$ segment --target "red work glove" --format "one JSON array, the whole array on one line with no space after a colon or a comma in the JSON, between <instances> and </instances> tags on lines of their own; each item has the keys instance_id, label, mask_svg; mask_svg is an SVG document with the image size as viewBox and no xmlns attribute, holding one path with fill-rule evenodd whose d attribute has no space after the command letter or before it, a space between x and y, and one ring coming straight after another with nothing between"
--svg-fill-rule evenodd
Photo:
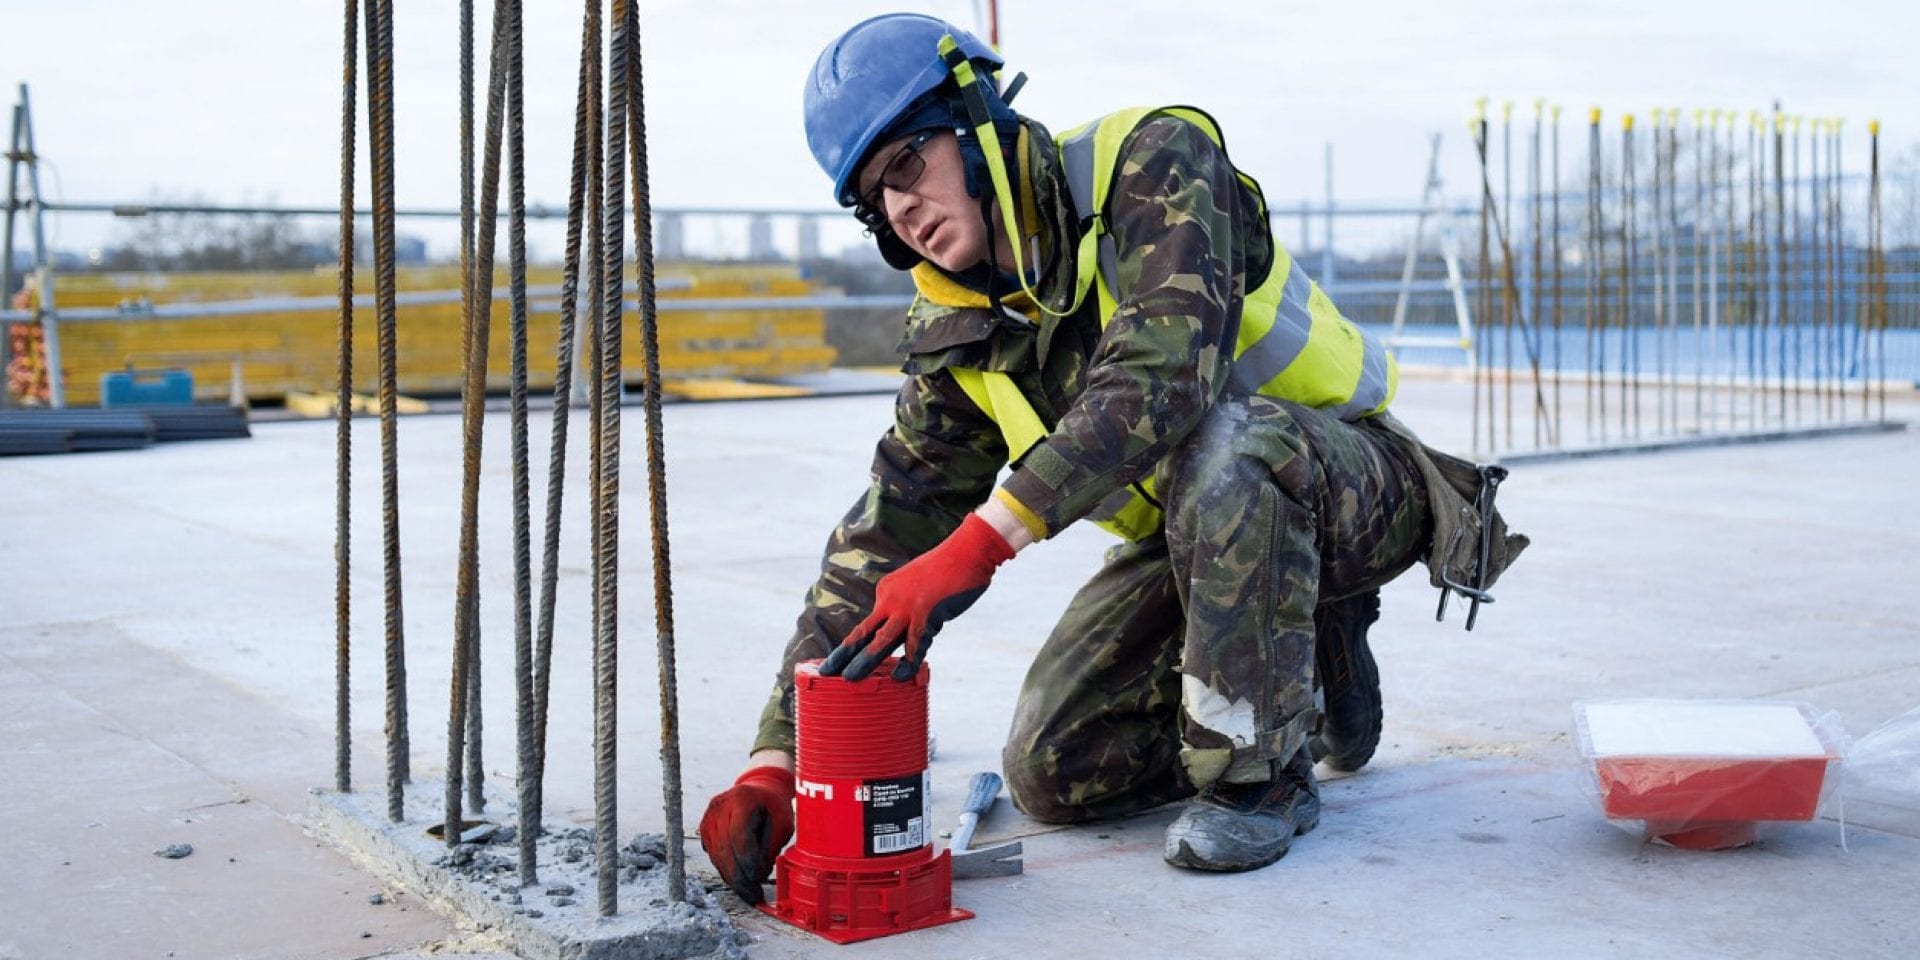
<instances>
[{"instance_id":1,"label":"red work glove","mask_svg":"<svg viewBox=\"0 0 1920 960\"><path fill-rule=\"evenodd\" d=\"M957 530L939 545L878 581L874 610L824 660L819 671L824 676L841 676L850 681L865 679L882 660L905 642L905 656L891 674L895 680L907 680L916 675L932 639L946 621L965 611L985 591L997 567L1014 556L1014 550L994 528L976 514L969 514Z\"/></svg>"},{"instance_id":2,"label":"red work glove","mask_svg":"<svg viewBox=\"0 0 1920 960\"><path fill-rule=\"evenodd\" d=\"M748 904L759 904L765 899L760 885L771 876L777 855L794 836L795 773L776 766L757 766L743 772L731 788L715 796L709 803L698 828L702 845L723 880Z\"/></svg>"}]
</instances>

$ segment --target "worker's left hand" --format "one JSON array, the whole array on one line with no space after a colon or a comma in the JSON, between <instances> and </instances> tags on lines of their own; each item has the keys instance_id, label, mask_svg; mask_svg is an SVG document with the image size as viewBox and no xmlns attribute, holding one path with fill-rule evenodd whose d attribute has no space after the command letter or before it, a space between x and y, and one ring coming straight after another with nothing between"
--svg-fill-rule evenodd
<instances>
[{"instance_id":1,"label":"worker's left hand","mask_svg":"<svg viewBox=\"0 0 1920 960\"><path fill-rule=\"evenodd\" d=\"M891 674L895 680L908 680L917 674L932 638L945 622L965 611L986 590L996 568L1014 555L1014 550L1000 533L977 514L969 514L957 530L939 545L878 581L874 609L826 658L818 671L825 676L842 676L851 682L863 679L892 652L905 643L905 656Z\"/></svg>"}]
</instances>

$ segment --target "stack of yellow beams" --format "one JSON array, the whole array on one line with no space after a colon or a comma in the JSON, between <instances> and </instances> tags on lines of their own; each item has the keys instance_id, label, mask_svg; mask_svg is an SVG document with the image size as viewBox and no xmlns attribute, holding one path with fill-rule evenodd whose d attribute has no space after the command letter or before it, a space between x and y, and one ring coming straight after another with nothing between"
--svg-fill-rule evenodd
<instances>
[{"instance_id":1,"label":"stack of yellow beams","mask_svg":"<svg viewBox=\"0 0 1920 960\"><path fill-rule=\"evenodd\" d=\"M180 367L193 371L198 398L226 398L237 361L245 391L251 400L278 401L290 393L325 393L336 388L337 311L329 309L165 319L138 316L142 307L264 298L322 298L337 295L337 280L331 268L310 272L155 274L68 274L57 277L56 302L62 311L85 307L123 307L131 318L65 321L60 328L68 403L85 406L99 401L101 374L131 366L142 368ZM831 366L835 353L826 343L822 310L663 311L659 316L662 379L749 379L821 371ZM428 396L457 394L462 382L462 323L459 303L400 306L397 318L398 388L403 393ZM660 300L798 297L818 292L793 266L670 264L659 267ZM534 310L529 319L530 383L534 389L551 389L558 313ZM509 378L508 317L504 269L497 274L499 297L493 305L488 382L490 389L505 390ZM369 394L376 388L376 316L369 306L355 309L355 391ZM458 291L458 268L422 267L398 271L399 291ZM627 310L623 365L632 384L641 383L643 365L637 315ZM529 286L558 287L561 271L553 267L529 270ZM358 292L371 293L371 276L362 270ZM557 297L550 295L535 300L551 305Z\"/></svg>"}]
</instances>

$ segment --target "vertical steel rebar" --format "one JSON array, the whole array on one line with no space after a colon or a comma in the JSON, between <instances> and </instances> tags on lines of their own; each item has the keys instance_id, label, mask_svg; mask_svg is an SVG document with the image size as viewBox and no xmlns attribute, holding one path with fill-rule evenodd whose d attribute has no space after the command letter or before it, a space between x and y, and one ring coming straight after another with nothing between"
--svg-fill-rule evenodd
<instances>
[{"instance_id":1,"label":"vertical steel rebar","mask_svg":"<svg viewBox=\"0 0 1920 960\"><path fill-rule=\"evenodd\" d=\"M1634 116L1628 113L1623 119L1622 158L1622 215L1620 233L1622 254L1621 301L1620 328L1623 336L1620 387L1621 430L1623 438L1638 439L1639 398L1636 378L1639 372L1639 332L1634 308L1635 280L1634 261L1636 254L1635 234L1637 223L1633 134ZM1628 404L1631 390L1631 410Z\"/></svg>"},{"instance_id":2,"label":"vertical steel rebar","mask_svg":"<svg viewBox=\"0 0 1920 960\"><path fill-rule=\"evenodd\" d=\"M404 621L402 604L397 455L397 330L395 278L393 64L391 0L367 0L364 17L367 37L370 165L372 172L380 415L382 448L383 539L387 684L388 816L396 822L402 819L409 753L405 701Z\"/></svg>"},{"instance_id":3,"label":"vertical steel rebar","mask_svg":"<svg viewBox=\"0 0 1920 960\"><path fill-rule=\"evenodd\" d=\"M1497 445L1493 438L1494 426L1491 410L1491 395L1492 389L1490 355L1484 329L1476 329L1474 346L1479 362L1473 378L1472 417L1474 450L1480 451L1480 408L1482 371L1486 371L1489 410L1487 419L1488 437L1487 452L1490 456ZM1490 299L1489 282L1489 218L1490 192L1483 188L1481 192L1479 224L1479 258L1477 266L1478 291L1477 316L1482 318L1481 326L1485 326L1485 319L1489 314ZM1481 170L1481 180L1484 185L1487 175L1487 125L1482 99L1480 113L1472 125L1475 147Z\"/></svg>"},{"instance_id":4,"label":"vertical steel rebar","mask_svg":"<svg viewBox=\"0 0 1920 960\"><path fill-rule=\"evenodd\" d=\"M1785 177L1785 117L1776 111L1774 121L1774 161L1775 225L1776 233L1773 275L1775 279L1776 329L1780 340L1775 345L1779 363L1780 390L1778 416L1783 425L1787 423L1788 395L1787 328L1791 320L1791 282L1789 273L1791 265L1786 245L1786 225L1787 215Z\"/></svg>"},{"instance_id":5,"label":"vertical steel rebar","mask_svg":"<svg viewBox=\"0 0 1920 960\"><path fill-rule=\"evenodd\" d=\"M1872 119L1869 123L1870 168L1869 177L1869 325L1875 346L1874 355L1878 363L1877 377L1868 378L1877 382L1879 421L1887 421L1886 359L1886 336L1888 324L1886 267L1883 237L1883 218L1880 170L1880 122Z\"/></svg>"},{"instance_id":6,"label":"vertical steel rebar","mask_svg":"<svg viewBox=\"0 0 1920 960\"><path fill-rule=\"evenodd\" d=\"M1705 385L1707 357L1713 337L1712 325L1707 315L1709 298L1704 288L1708 278L1705 271L1712 235L1711 218L1705 186L1707 172L1711 167L1711 139L1707 137L1703 123L1704 111L1697 109L1693 112L1692 145L1694 172L1694 198L1692 208L1693 265L1691 290L1693 311L1694 391L1694 421L1696 432L1710 432L1706 419Z\"/></svg>"},{"instance_id":7,"label":"vertical steel rebar","mask_svg":"<svg viewBox=\"0 0 1920 960\"><path fill-rule=\"evenodd\" d=\"M1789 121L1792 134L1792 154L1790 207L1792 216L1791 246L1787 248L1786 272L1784 276L1790 291L1798 291L1799 299L1810 300L1808 279L1805 275L1806 238L1802 220L1800 184L1803 180L1801 158L1801 130L1803 118L1795 114ZM1792 329L1792 359L1791 371L1793 420L1795 427L1803 423L1802 404L1806 375L1804 342L1807 324L1807 310L1798 305L1792 296L1783 297Z\"/></svg>"},{"instance_id":8,"label":"vertical steel rebar","mask_svg":"<svg viewBox=\"0 0 1920 960\"><path fill-rule=\"evenodd\" d=\"M1597 107L1590 110L1587 206L1587 272L1585 321L1587 337L1585 386L1586 398L1584 407L1589 444L1597 437L1604 438L1604 322L1602 318L1602 304L1605 300L1603 256L1602 156L1600 128L1601 110Z\"/></svg>"},{"instance_id":9,"label":"vertical steel rebar","mask_svg":"<svg viewBox=\"0 0 1920 960\"><path fill-rule=\"evenodd\" d=\"M1561 335L1562 331L1563 280L1562 229L1560 213L1561 171L1560 153L1561 105L1555 104L1552 113L1552 297L1553 359L1553 441L1555 446L1564 446L1562 411L1563 356Z\"/></svg>"},{"instance_id":10,"label":"vertical steel rebar","mask_svg":"<svg viewBox=\"0 0 1920 960\"><path fill-rule=\"evenodd\" d=\"M468 317L470 347L464 372L462 407L463 473L448 737L445 838L449 847L458 844L462 821L462 789L469 780L482 781L484 772L473 768L470 778L464 766L473 754L463 735L471 733L472 675L479 671L476 646L469 638L477 637L478 591L478 499L485 405L485 378L489 352L494 250L497 225L500 160L504 106L506 21L510 0L495 0L486 121L470 297L472 308Z\"/></svg>"},{"instance_id":11,"label":"vertical steel rebar","mask_svg":"<svg viewBox=\"0 0 1920 960\"><path fill-rule=\"evenodd\" d=\"M336 589L335 790L341 793L351 792L350 629L351 596L350 592L351 442L353 347L354 194L358 45L357 22L359 15L358 0L346 0L343 36L343 104L342 108L338 288L339 305L336 410ZM0 282L0 300L4 300L11 284ZM2 255L11 260L11 237ZM6 331L0 329L0 339L6 339Z\"/></svg>"},{"instance_id":12,"label":"vertical steel rebar","mask_svg":"<svg viewBox=\"0 0 1920 960\"><path fill-rule=\"evenodd\" d=\"M600 389L602 426L599 439L602 451L595 539L597 592L595 618L595 776L597 899L601 916L617 914L617 762L618 546L620 423L624 244L627 130L633 73L629 59L633 46L629 26L632 0L613 0L608 65L609 96L606 110L604 259L606 264Z\"/></svg>"},{"instance_id":13,"label":"vertical steel rebar","mask_svg":"<svg viewBox=\"0 0 1920 960\"><path fill-rule=\"evenodd\" d=\"M661 408L661 377L653 251L652 218L646 133L643 60L636 6L627 7L631 93L629 100L640 320L647 387L644 403L657 639L657 658L661 727L661 754L669 901L677 903L685 899L685 860L678 720L676 662L663 426Z\"/></svg>"},{"instance_id":14,"label":"vertical steel rebar","mask_svg":"<svg viewBox=\"0 0 1920 960\"><path fill-rule=\"evenodd\" d=\"M1536 99L1529 159L1529 194L1532 217L1532 251L1531 264L1528 274L1528 297L1531 307L1529 320L1538 331L1542 315L1540 274L1543 249L1543 213L1540 193L1542 185L1542 145L1544 100ZM1544 411L1536 408L1534 419L1534 448L1541 449L1545 425L1543 421ZM1536 365L1536 390L1538 387L1538 369Z\"/></svg>"},{"instance_id":15,"label":"vertical steel rebar","mask_svg":"<svg viewBox=\"0 0 1920 960\"><path fill-rule=\"evenodd\" d=\"M582 46L558 331L555 354L556 365L538 617L532 666L533 686L532 697L533 731L530 773L523 773L520 798L519 871L522 887L537 882L536 841L543 822L546 740L551 674L551 663L569 416L577 337L577 318L588 171L598 143L593 129L598 124L600 19L598 0L586 0L582 34ZM600 291L590 288L596 303Z\"/></svg>"},{"instance_id":16,"label":"vertical steel rebar","mask_svg":"<svg viewBox=\"0 0 1920 960\"><path fill-rule=\"evenodd\" d=\"M1512 178L1512 100L1503 103L1502 121L1503 141L1502 165L1503 169L1503 189L1498 208L1497 226L1502 242L1502 271L1508 278L1512 275L1511 250ZM1514 445L1512 389L1514 374L1513 336L1514 314L1519 305L1514 300L1511 283L1503 283L1501 293L1503 344L1502 366L1504 374L1504 397L1506 444L1509 449Z\"/></svg>"},{"instance_id":17,"label":"vertical steel rebar","mask_svg":"<svg viewBox=\"0 0 1920 960\"><path fill-rule=\"evenodd\" d=\"M531 521L527 395L528 360L525 172L523 88L522 10L520 0L512 0L508 23L508 54L506 60L506 144L508 169L510 348L510 457L514 567L514 654L516 709L516 783L519 808L524 811L536 804L538 768L534 757L536 720L534 700L530 525ZM537 866L532 861L535 850L530 837L520 839L521 876L530 877ZM537 836L539 819L527 824L523 817L521 830Z\"/></svg>"},{"instance_id":18,"label":"vertical steel rebar","mask_svg":"<svg viewBox=\"0 0 1920 960\"><path fill-rule=\"evenodd\" d=\"M1828 368L1831 372L1830 387L1825 403L1826 417L1831 420L1845 412L1839 405L1843 383L1841 345L1844 338L1840 326L1841 283L1840 262L1841 244L1839 211L1844 202L1843 187L1838 168L1839 118L1830 118L1826 124L1827 180L1824 189L1828 219L1826 233L1827 304L1826 311Z\"/></svg>"},{"instance_id":19,"label":"vertical steel rebar","mask_svg":"<svg viewBox=\"0 0 1920 960\"><path fill-rule=\"evenodd\" d=\"M1812 418L1817 422L1823 419L1822 405L1824 397L1826 372L1824 368L1825 342L1824 320L1826 289L1824 266L1824 216L1822 210L1823 173L1819 146L1823 131L1823 121L1817 117L1807 119L1809 134L1807 141L1808 157L1806 191L1808 204L1806 237L1801 241L1810 296L1808 310L1811 342L1810 347L1813 394L1811 398Z\"/></svg>"},{"instance_id":20,"label":"vertical steel rebar","mask_svg":"<svg viewBox=\"0 0 1920 960\"><path fill-rule=\"evenodd\" d=\"M1664 111L1658 107L1650 111L1651 121L1649 130L1653 155L1652 188L1652 234L1653 304L1654 320L1656 435L1666 433L1664 384L1666 377L1665 336L1667 317L1665 254L1667 241L1662 218L1665 212L1666 171L1668 163L1664 129ZM1641 378L1636 375L1636 390Z\"/></svg>"},{"instance_id":21,"label":"vertical steel rebar","mask_svg":"<svg viewBox=\"0 0 1920 960\"><path fill-rule=\"evenodd\" d=\"M1680 149L1678 126L1680 113L1679 108L1670 108L1667 113L1666 141L1667 145L1667 206L1664 225L1667 237L1667 296L1668 310L1666 357L1668 361L1661 389L1667 406L1664 418L1672 435L1681 433L1679 401L1681 390L1680 303L1679 292L1681 232L1679 207L1680 191L1679 155ZM1696 328L1695 346L1698 341Z\"/></svg>"},{"instance_id":22,"label":"vertical steel rebar","mask_svg":"<svg viewBox=\"0 0 1920 960\"><path fill-rule=\"evenodd\" d=\"M1756 431L1763 424L1770 402L1767 387L1767 338L1772 314L1770 297L1771 283L1766 257L1765 165L1765 143L1764 122L1757 110L1750 114L1748 145L1748 226L1746 246L1748 264L1746 290L1750 326L1748 342L1748 377L1750 396L1750 423Z\"/></svg>"}]
</instances>

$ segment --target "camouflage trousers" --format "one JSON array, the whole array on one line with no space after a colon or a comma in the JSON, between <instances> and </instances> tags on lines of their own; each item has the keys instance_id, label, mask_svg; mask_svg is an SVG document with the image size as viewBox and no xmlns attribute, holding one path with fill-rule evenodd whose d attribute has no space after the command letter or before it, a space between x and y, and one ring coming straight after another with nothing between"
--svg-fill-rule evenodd
<instances>
[{"instance_id":1,"label":"camouflage trousers","mask_svg":"<svg viewBox=\"0 0 1920 960\"><path fill-rule=\"evenodd\" d=\"M1079 591L1028 670L1003 758L1006 780L1018 808L1037 819L1064 823L1125 815L1187 797L1218 782L1259 782L1303 747L1319 715L1314 706L1315 610L1318 605L1373 592L1423 557L1431 535L1426 490L1402 442L1372 424L1353 424L1291 402L1252 396L1224 401L1157 468L1154 481L1167 517L1162 534L1113 547L1099 572Z\"/></svg>"}]
</instances>

